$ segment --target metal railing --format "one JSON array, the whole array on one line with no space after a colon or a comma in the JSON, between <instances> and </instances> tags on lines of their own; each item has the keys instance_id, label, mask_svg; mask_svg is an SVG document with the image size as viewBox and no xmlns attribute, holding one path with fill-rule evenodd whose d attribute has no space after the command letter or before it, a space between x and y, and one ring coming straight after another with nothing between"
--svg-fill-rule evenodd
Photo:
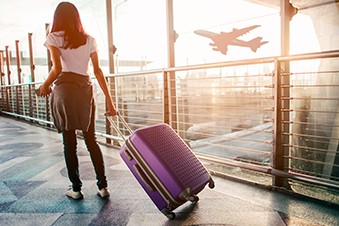
<instances>
[{"instance_id":1,"label":"metal railing","mask_svg":"<svg viewBox=\"0 0 339 226\"><path fill-rule=\"evenodd\" d=\"M201 159L213 163L232 168L222 172L242 178L242 174L234 173L236 168L273 176L270 185L296 190L296 184L300 183L337 191L339 187L339 155L338 151L339 137L339 67L337 63L339 58L339 50L283 57L265 58L180 67L122 74L108 75L108 81L114 80L110 88L118 109L133 129L159 123L169 123ZM35 96L33 91L38 83L1 86L0 102L1 113L7 114L48 125L52 124L47 99ZM103 137L119 140L107 123L103 115L105 108L103 95L98 88L95 94L98 106L97 133Z\"/></svg>"}]
</instances>

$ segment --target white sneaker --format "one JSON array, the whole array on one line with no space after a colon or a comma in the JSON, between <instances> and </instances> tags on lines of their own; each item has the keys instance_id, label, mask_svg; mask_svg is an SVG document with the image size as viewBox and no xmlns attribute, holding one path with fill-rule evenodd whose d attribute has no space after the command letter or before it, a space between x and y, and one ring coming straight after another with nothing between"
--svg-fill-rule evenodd
<instances>
[{"instance_id":1,"label":"white sneaker","mask_svg":"<svg viewBox=\"0 0 339 226\"><path fill-rule=\"evenodd\" d=\"M106 198L110 196L110 192L108 188L109 187L107 187L100 189L98 192L98 196L103 197L101 198Z\"/></svg>"},{"instance_id":2,"label":"white sneaker","mask_svg":"<svg viewBox=\"0 0 339 226\"><path fill-rule=\"evenodd\" d=\"M78 200L83 199L83 195L82 191L73 191L72 187L69 187L66 193L67 196L73 199Z\"/></svg>"}]
</instances>

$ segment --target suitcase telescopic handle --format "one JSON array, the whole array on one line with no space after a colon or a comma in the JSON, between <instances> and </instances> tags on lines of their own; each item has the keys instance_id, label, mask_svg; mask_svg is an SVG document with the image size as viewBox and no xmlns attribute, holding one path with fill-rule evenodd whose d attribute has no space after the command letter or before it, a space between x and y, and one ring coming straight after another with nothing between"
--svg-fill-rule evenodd
<instances>
[{"instance_id":1,"label":"suitcase telescopic handle","mask_svg":"<svg viewBox=\"0 0 339 226\"><path fill-rule=\"evenodd\" d=\"M126 139L124 135L119 128L117 124L114 120L113 118L114 116L109 115L108 111L107 113L105 113L106 118L107 118L112 126L123 140L126 141ZM119 112L117 112L116 117L122 122L124 126L128 131L131 135L133 132L133 131L125 120L121 115Z\"/></svg>"}]
</instances>

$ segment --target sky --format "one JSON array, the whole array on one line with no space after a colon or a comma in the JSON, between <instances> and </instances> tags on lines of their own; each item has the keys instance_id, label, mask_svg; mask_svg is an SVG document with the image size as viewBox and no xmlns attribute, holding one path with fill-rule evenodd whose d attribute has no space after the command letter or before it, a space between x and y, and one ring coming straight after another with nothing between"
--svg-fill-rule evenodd
<instances>
[{"instance_id":1,"label":"sky","mask_svg":"<svg viewBox=\"0 0 339 226\"><path fill-rule=\"evenodd\" d=\"M15 40L19 40L27 36L27 32L33 32L39 27L44 28L44 24L49 21L50 21L57 3L59 1L53 0L34 0L30 1L24 0L13 0L11 1L0 1L0 48L6 45L10 45Z\"/></svg>"},{"instance_id":2,"label":"sky","mask_svg":"<svg viewBox=\"0 0 339 226\"><path fill-rule=\"evenodd\" d=\"M215 61L231 60L236 59L234 55L239 58L248 57L270 56L279 54L279 26L279 13L276 9L272 9L238 0L232 3L230 8L230 1L222 0L209 0L210 4L206 4L205 0L177 0L175 6L175 30L180 35L176 43L176 52L185 58L190 57L190 63L195 63L195 57L199 62L202 55ZM117 56L121 59L139 59L144 54L160 61L164 56L163 52L158 49L166 49L166 43L159 43L166 41L164 0L112 0L113 7L112 11L116 10L118 17L113 16L114 23L114 43L118 49ZM20 40L20 50L28 55L28 33L33 33L33 53L35 57L46 57L46 50L43 45L45 41L45 23L52 23L54 11L60 0L0 0L0 50L4 50L6 45L15 53L15 40ZM248 40L259 35L270 43L264 45L255 53L247 50L249 49L230 46L230 50L227 56L211 50L208 39L194 35L193 31L197 29L204 29L215 32L223 31L227 32L234 28L241 28L257 24L262 25L243 37ZM76 5L79 11L85 31L96 38L100 52L101 57L107 57L107 49L106 0L68 0ZM294 20L292 25L299 21L302 25L296 26L294 33L298 32L298 27L302 26L304 33L307 26L310 31L312 23L305 18L300 20ZM309 42L302 39L298 42L293 42L294 48L310 48ZM254 22L243 18L255 17L258 11L267 16L256 18ZM154 30L163 36L153 35ZM214 6L224 4L224 6L216 8ZM195 10L186 10L193 6ZM182 54L178 51L187 51ZM206 12L214 12L207 15ZM163 18L155 20L153 18Z\"/></svg>"},{"instance_id":3,"label":"sky","mask_svg":"<svg viewBox=\"0 0 339 226\"><path fill-rule=\"evenodd\" d=\"M39 45L43 45L45 34L45 23L52 23L54 11L60 0L15 0L3 1L0 1L0 50L4 50L6 46L10 46L11 50L15 45L15 40L19 40L23 46L27 45L28 33L33 33L33 44ZM103 13L99 13L98 8L102 9L105 4L106 0L67 0L70 2L74 3L79 10L84 27L91 31L93 29L99 29L94 27L98 19L106 19L106 15ZM105 32L106 34L106 31L100 31L100 33Z\"/></svg>"}]
</instances>

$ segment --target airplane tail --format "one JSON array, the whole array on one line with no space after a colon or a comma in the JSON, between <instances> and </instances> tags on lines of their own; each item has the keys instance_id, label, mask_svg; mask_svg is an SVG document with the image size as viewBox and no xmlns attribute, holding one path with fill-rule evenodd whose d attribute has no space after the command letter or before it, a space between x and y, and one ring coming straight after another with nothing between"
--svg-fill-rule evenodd
<instances>
[{"instance_id":1,"label":"airplane tail","mask_svg":"<svg viewBox=\"0 0 339 226\"><path fill-rule=\"evenodd\" d=\"M258 37L253 39L249 41L248 42L249 46L253 52L256 52L258 48L259 48L263 45L269 42L267 41L265 41L261 42L262 38L263 37Z\"/></svg>"}]
</instances>

